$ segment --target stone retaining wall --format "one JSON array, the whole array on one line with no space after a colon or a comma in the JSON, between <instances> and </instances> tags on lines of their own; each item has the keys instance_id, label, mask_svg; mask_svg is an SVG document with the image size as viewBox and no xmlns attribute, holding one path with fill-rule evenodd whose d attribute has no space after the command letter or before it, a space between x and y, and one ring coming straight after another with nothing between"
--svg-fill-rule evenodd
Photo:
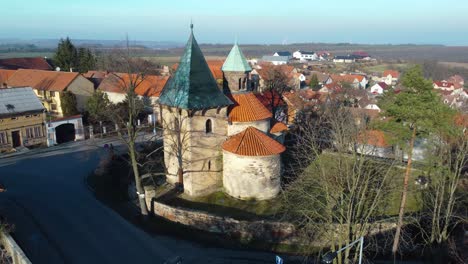
<instances>
[{"instance_id":1,"label":"stone retaining wall","mask_svg":"<svg viewBox=\"0 0 468 264\"><path fill-rule=\"evenodd\" d=\"M12 237L7 233L1 232L0 235L0 243L6 250L11 257L13 261L13 264L30 264L32 263L27 257L23 251L18 245Z\"/></svg>"},{"instance_id":2,"label":"stone retaining wall","mask_svg":"<svg viewBox=\"0 0 468 264\"><path fill-rule=\"evenodd\" d=\"M215 215L206 212L185 208L173 207L154 200L155 194L154 189L146 188L146 200L148 208L156 215L172 222L178 223L196 229L213 233L223 234L234 239L247 241L254 240L270 243L279 244L300 245L302 240L300 232L293 224L284 222L268 221L253 221L237 220L232 218ZM370 231L369 236L390 230L395 228L395 223L379 223ZM328 239L317 239L311 246L319 247L326 246ZM339 234L341 228L338 224L328 228L336 235Z\"/></svg>"}]
</instances>

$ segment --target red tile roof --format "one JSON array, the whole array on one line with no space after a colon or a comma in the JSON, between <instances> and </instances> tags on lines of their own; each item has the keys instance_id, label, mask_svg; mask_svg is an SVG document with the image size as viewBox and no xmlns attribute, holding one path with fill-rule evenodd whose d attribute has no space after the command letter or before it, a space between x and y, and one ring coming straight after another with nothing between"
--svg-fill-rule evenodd
<instances>
[{"instance_id":1,"label":"red tile roof","mask_svg":"<svg viewBox=\"0 0 468 264\"><path fill-rule=\"evenodd\" d=\"M385 148L391 146L387 143L384 132L379 130L368 130L361 133L358 137L358 142L362 143L363 144L369 145L377 147L381 147Z\"/></svg>"},{"instance_id":2,"label":"red tile roof","mask_svg":"<svg viewBox=\"0 0 468 264\"><path fill-rule=\"evenodd\" d=\"M383 73L383 77L388 77L386 76L391 75L393 79L394 78L399 78L400 73L398 71L392 70L385 70Z\"/></svg>"},{"instance_id":3,"label":"red tile roof","mask_svg":"<svg viewBox=\"0 0 468 264\"><path fill-rule=\"evenodd\" d=\"M434 83L437 87L450 88L452 86L454 86L454 84L450 82L444 81L434 81Z\"/></svg>"},{"instance_id":4,"label":"red tile roof","mask_svg":"<svg viewBox=\"0 0 468 264\"><path fill-rule=\"evenodd\" d=\"M210 70L215 80L223 80L223 77L222 66L224 63L224 61L222 60L208 60L207 63ZM179 64L177 63L171 67L173 71L177 70Z\"/></svg>"},{"instance_id":5,"label":"red tile roof","mask_svg":"<svg viewBox=\"0 0 468 264\"><path fill-rule=\"evenodd\" d=\"M271 138L264 133L257 129L253 127L249 127L242 132L228 138L222 145L223 150L239 155L246 156L264 156L277 155L285 151L285 147L281 144L275 140Z\"/></svg>"},{"instance_id":6,"label":"red tile roof","mask_svg":"<svg viewBox=\"0 0 468 264\"><path fill-rule=\"evenodd\" d=\"M36 57L34 58L18 58L0 59L0 69L9 69L13 70L22 69L27 69L48 70L52 70L52 69L51 65L47 62L47 60L41 57Z\"/></svg>"},{"instance_id":7,"label":"red tile roof","mask_svg":"<svg viewBox=\"0 0 468 264\"><path fill-rule=\"evenodd\" d=\"M74 79L78 77L81 74L74 72L66 72L48 71L36 70L24 69L20 69L13 74L8 80L7 85L13 87L24 87L28 86L38 90L63 91L72 83Z\"/></svg>"},{"instance_id":8,"label":"red tile roof","mask_svg":"<svg viewBox=\"0 0 468 264\"><path fill-rule=\"evenodd\" d=\"M256 93L255 95L260 102L270 111L272 111L272 105L275 106L283 106L287 104L282 100L282 96L277 92L274 90L268 90L261 93Z\"/></svg>"},{"instance_id":9,"label":"red tile roof","mask_svg":"<svg viewBox=\"0 0 468 264\"><path fill-rule=\"evenodd\" d=\"M17 71L15 70L10 70L0 69L0 87L5 83L7 83L8 79Z\"/></svg>"},{"instance_id":10,"label":"red tile roof","mask_svg":"<svg viewBox=\"0 0 468 264\"><path fill-rule=\"evenodd\" d=\"M272 134L285 131L289 129L288 128L284 123L277 121L275 121L272 126L269 132Z\"/></svg>"},{"instance_id":11,"label":"red tile roof","mask_svg":"<svg viewBox=\"0 0 468 264\"><path fill-rule=\"evenodd\" d=\"M333 82L338 82L338 83L343 82L354 83L356 79L358 82L362 82L365 76L353 74L346 74L344 75L331 75Z\"/></svg>"},{"instance_id":12,"label":"red tile roof","mask_svg":"<svg viewBox=\"0 0 468 264\"><path fill-rule=\"evenodd\" d=\"M263 120L272 117L272 113L260 102L254 94L249 92L250 93L245 93L233 94L230 98L234 104L229 107L229 120L233 122L249 122Z\"/></svg>"},{"instance_id":13,"label":"red tile roof","mask_svg":"<svg viewBox=\"0 0 468 264\"><path fill-rule=\"evenodd\" d=\"M142 79L135 74L130 75L123 73L111 73L102 81L98 88L99 90L107 92L121 93L125 93L127 89L133 81L137 86L135 89L135 93L141 96L156 97L160 97L159 96L167 81L169 77L165 76L147 75Z\"/></svg>"}]
</instances>

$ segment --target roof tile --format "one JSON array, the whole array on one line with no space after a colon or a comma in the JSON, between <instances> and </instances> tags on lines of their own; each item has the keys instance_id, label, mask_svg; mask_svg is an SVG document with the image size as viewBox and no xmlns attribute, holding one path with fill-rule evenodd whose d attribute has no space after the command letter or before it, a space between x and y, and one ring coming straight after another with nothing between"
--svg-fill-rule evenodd
<instances>
[{"instance_id":1,"label":"roof tile","mask_svg":"<svg viewBox=\"0 0 468 264\"><path fill-rule=\"evenodd\" d=\"M277 155L285 151L285 147L281 144L264 133L257 129L253 127L249 127L242 132L228 138L222 145L223 150L239 155L246 156L266 156Z\"/></svg>"}]
</instances>

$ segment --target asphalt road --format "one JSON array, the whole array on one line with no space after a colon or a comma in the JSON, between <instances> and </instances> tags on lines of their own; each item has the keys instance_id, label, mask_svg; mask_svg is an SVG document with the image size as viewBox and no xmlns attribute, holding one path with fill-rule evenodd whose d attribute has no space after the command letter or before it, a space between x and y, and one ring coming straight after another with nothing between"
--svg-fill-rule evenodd
<instances>
[{"instance_id":1,"label":"asphalt road","mask_svg":"<svg viewBox=\"0 0 468 264\"><path fill-rule=\"evenodd\" d=\"M152 236L128 222L115 212L97 200L84 182L86 178L96 167L99 161L107 153L100 147L81 142L76 142L69 145L49 149L45 151L34 151L25 155L0 159L0 182L7 188L6 192L0 194L0 214L6 217L9 223L15 225L14 234L20 245L33 263L161 263L179 256L183 258L183 263L275 263L274 255L260 252L232 250L208 247L188 241L165 236Z\"/></svg>"}]
</instances>

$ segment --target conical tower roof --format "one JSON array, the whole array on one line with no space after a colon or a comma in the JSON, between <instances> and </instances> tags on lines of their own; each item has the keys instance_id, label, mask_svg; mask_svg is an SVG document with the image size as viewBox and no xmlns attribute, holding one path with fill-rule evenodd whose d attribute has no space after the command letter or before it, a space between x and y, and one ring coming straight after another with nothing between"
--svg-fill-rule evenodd
<instances>
[{"instance_id":1,"label":"conical tower roof","mask_svg":"<svg viewBox=\"0 0 468 264\"><path fill-rule=\"evenodd\" d=\"M159 104L186 109L196 110L205 109L210 109L233 104L223 93L219 88L207 64L202 52L197 43L193 34L193 28L177 69L173 76L169 79L164 88L159 99Z\"/></svg>"},{"instance_id":2,"label":"conical tower roof","mask_svg":"<svg viewBox=\"0 0 468 264\"><path fill-rule=\"evenodd\" d=\"M236 42L230 52L222 67L222 71L227 72L225 71L244 72L248 72L252 71L252 69Z\"/></svg>"},{"instance_id":3,"label":"conical tower roof","mask_svg":"<svg viewBox=\"0 0 468 264\"><path fill-rule=\"evenodd\" d=\"M277 141L268 136L261 131L255 128L250 126L242 132L232 136L225 141L222 145L223 150L239 155L246 156L264 156L277 155L285 151L285 147Z\"/></svg>"}]
</instances>

